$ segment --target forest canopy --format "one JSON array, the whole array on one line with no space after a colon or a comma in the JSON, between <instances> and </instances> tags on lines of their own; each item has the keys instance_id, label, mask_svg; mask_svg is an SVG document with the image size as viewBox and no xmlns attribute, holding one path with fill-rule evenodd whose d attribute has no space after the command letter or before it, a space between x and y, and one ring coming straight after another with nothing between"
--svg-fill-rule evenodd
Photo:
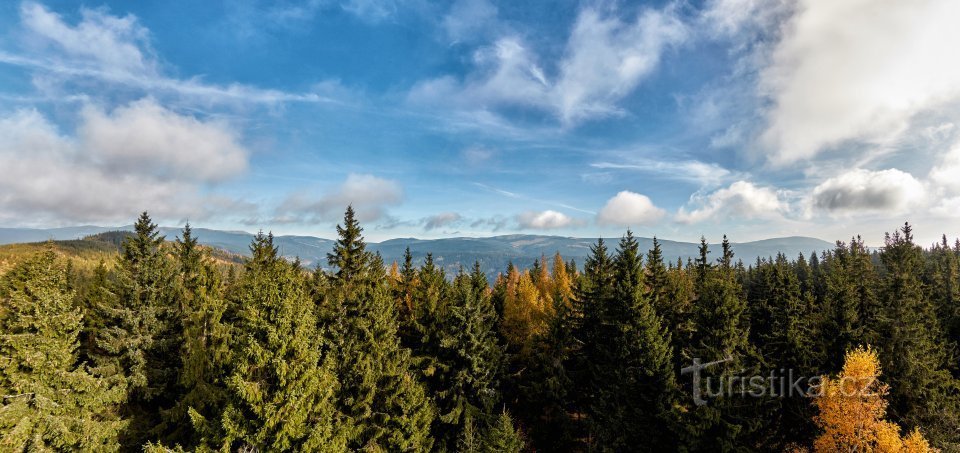
<instances>
[{"instance_id":1,"label":"forest canopy","mask_svg":"<svg viewBox=\"0 0 960 453\"><path fill-rule=\"evenodd\" d=\"M771 257L743 264L727 240L714 252L703 239L696 259L665 263L658 241L643 251L629 229L616 245L598 239L584 263L546 255L525 270L511 264L491 283L479 263L450 275L429 256L417 267L409 251L403 261L390 263L368 250L353 209L348 207L326 266L311 269L279 255L271 234L257 234L243 263L215 259L216 251L201 245L189 224L173 242L162 238L147 212L138 218L133 232L96 251L97 264L80 266L51 245L6 267L0 279L0 451L419 451L510 452L529 451L957 451L960 447L960 239L920 247L908 223L885 237L883 247L871 251L858 236L819 254ZM786 375L804 378L793 393L776 383L773 391L747 392L729 382L779 382Z\"/></svg>"}]
</instances>

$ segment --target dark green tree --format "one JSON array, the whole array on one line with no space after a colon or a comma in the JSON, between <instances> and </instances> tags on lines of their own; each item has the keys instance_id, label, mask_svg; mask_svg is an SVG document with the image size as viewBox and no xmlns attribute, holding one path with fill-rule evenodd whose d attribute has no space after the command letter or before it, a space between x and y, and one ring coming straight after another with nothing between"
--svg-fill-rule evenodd
<instances>
[{"instance_id":1,"label":"dark green tree","mask_svg":"<svg viewBox=\"0 0 960 453\"><path fill-rule=\"evenodd\" d=\"M337 357L336 370L341 386L337 394L337 407L346 418L347 444L348 449L376 449L388 451L428 451L434 443L429 431L436 411L422 384L412 370L409 350L400 346L396 306L386 282L382 259L365 251L361 228L354 218L352 209L348 207L343 226L338 226L339 240L328 261L339 271L332 281L327 297L336 311L328 338Z\"/></svg>"},{"instance_id":2,"label":"dark green tree","mask_svg":"<svg viewBox=\"0 0 960 453\"><path fill-rule=\"evenodd\" d=\"M498 341L495 312L485 285L485 277L477 265L471 275L462 273L457 276L449 294L449 314L442 326L444 332L439 347L437 360L441 364L431 382L433 383L432 393L438 410L434 431L438 449L447 448L454 451L468 420L488 421L493 407L499 402L499 379L503 358L502 348Z\"/></svg>"},{"instance_id":3,"label":"dark green tree","mask_svg":"<svg viewBox=\"0 0 960 453\"><path fill-rule=\"evenodd\" d=\"M656 449L676 447L676 439L673 435L674 407L678 391L673 369L673 360L669 333L664 329L652 304L645 294L644 271L637 241L629 230L620 242L613 264L613 287L609 299L594 301L602 306L600 327L594 341L600 346L590 358L593 397L586 410L599 447L607 450L620 451L642 443Z\"/></svg>"},{"instance_id":4,"label":"dark green tree","mask_svg":"<svg viewBox=\"0 0 960 453\"><path fill-rule=\"evenodd\" d=\"M111 291L116 297L116 302L106 301L109 305L101 306L107 326L98 332L96 365L101 372L123 375L127 378L129 395L124 408L124 416L131 421L121 438L124 449L139 449L146 441L157 437L162 426L161 413L174 406L182 392L178 379L182 365L181 356L177 352L182 346L182 309L176 277L176 268L164 245L164 239L145 211L134 224L135 234L124 240Z\"/></svg>"},{"instance_id":5,"label":"dark green tree","mask_svg":"<svg viewBox=\"0 0 960 453\"><path fill-rule=\"evenodd\" d=\"M929 438L935 442L958 442L957 433L960 428L957 382L948 371L950 357L948 344L936 316L936 307L927 297L921 278L924 261L923 251L913 242L912 227L906 223L899 231L887 236L880 257L885 273L881 283L881 294L884 304L880 327L882 341L879 345L884 374L891 388L889 413L908 427L922 426Z\"/></svg>"}]
</instances>

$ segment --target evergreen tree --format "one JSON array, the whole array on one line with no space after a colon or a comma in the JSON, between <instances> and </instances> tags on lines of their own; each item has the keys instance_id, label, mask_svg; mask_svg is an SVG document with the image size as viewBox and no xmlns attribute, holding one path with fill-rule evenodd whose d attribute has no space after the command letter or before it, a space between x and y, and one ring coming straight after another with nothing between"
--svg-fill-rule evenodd
<instances>
[{"instance_id":1,"label":"evergreen tree","mask_svg":"<svg viewBox=\"0 0 960 453\"><path fill-rule=\"evenodd\" d=\"M591 246L591 255L585 260L583 275L577 287L574 309L579 315L579 322L574 326L575 348L570 372L576 386L580 390L576 396L574 405L581 410L585 410L599 397L601 389L597 389L594 383L594 358L605 355L605 304L612 297L613 281L613 264L604 241L601 237L595 245ZM593 424L589 423L590 432L586 434L589 439L593 439Z\"/></svg>"},{"instance_id":2,"label":"evergreen tree","mask_svg":"<svg viewBox=\"0 0 960 453\"><path fill-rule=\"evenodd\" d=\"M884 341L880 343L881 360L891 386L890 413L907 426L924 426L934 442L957 441L957 433L960 428L957 383L947 369L949 356L946 341L936 317L936 307L927 297L921 280L923 261L922 250L913 243L912 227L906 223L899 231L887 236L880 258L885 270L881 291L885 308L881 321L881 331Z\"/></svg>"},{"instance_id":3,"label":"evergreen tree","mask_svg":"<svg viewBox=\"0 0 960 453\"><path fill-rule=\"evenodd\" d=\"M346 442L341 421L335 407L335 391L337 387L333 357L322 343L314 321L314 309L305 279L296 269L278 256L272 237L260 233L251 245L252 254L239 281L234 303L239 309L226 383L227 395L211 447L224 450L309 451L343 451ZM213 420L198 420L201 426L213 426ZM202 415L194 409L190 414L195 419Z\"/></svg>"},{"instance_id":4,"label":"evergreen tree","mask_svg":"<svg viewBox=\"0 0 960 453\"><path fill-rule=\"evenodd\" d=\"M432 382L431 388L438 410L434 431L438 450L445 446L453 450L467 424L468 419L485 421L491 418L490 413L495 404L499 402L498 380L503 360L501 348L497 341L494 309L485 288L478 288L479 279L484 276L477 265L472 275L462 274L458 275L450 292L450 313L442 327L444 334L439 349L438 360L441 364Z\"/></svg>"},{"instance_id":5,"label":"evergreen tree","mask_svg":"<svg viewBox=\"0 0 960 453\"><path fill-rule=\"evenodd\" d=\"M660 320L645 292L642 262L637 241L629 230L620 242L614 262L614 287L610 299L598 301L603 307L599 333L596 339L600 346L594 356L590 357L592 384L595 392L587 411L600 448L618 451L642 443L654 449L670 448L676 446L676 440L671 434L674 402L677 396L677 388L672 368L673 362L669 333L662 327Z\"/></svg>"},{"instance_id":6,"label":"evergreen tree","mask_svg":"<svg viewBox=\"0 0 960 453\"><path fill-rule=\"evenodd\" d=\"M216 434L214 425L210 425L210 420L214 420L226 402L225 375L224 367L230 360L229 342L230 338L229 325L223 322L226 303L221 294L220 274L210 261L207 250L201 248L188 223L174 245L177 259L183 308L184 340L180 354L183 359L183 367L179 379L184 391L176 406L165 414L169 433L164 440L169 444L178 444L190 447L212 440Z\"/></svg>"},{"instance_id":7,"label":"evergreen tree","mask_svg":"<svg viewBox=\"0 0 960 453\"><path fill-rule=\"evenodd\" d=\"M349 426L347 444L348 449L380 449L388 451L428 451L434 442L429 433L435 410L419 381L411 370L410 351L400 345L395 304L384 281L383 262L377 255L356 256L365 250L359 224L355 221L352 209L348 208L343 226L338 226L339 239L329 260L339 271L331 286L328 296L336 312L329 337L337 357L336 370L341 385L337 395L337 405Z\"/></svg>"},{"instance_id":8,"label":"evergreen tree","mask_svg":"<svg viewBox=\"0 0 960 453\"><path fill-rule=\"evenodd\" d=\"M98 356L95 361L102 372L119 374L127 377L129 394L124 409L124 416L130 420L128 428L120 437L125 450L139 449L148 439L157 437L161 421L161 413L175 404L182 392L178 380L182 363L179 353L182 341L182 314L178 293L175 267L164 247L164 240L145 211L134 224L135 234L124 240L116 273L117 278L111 290L117 297L115 304L102 306L108 326L100 331L97 340Z\"/></svg>"},{"instance_id":9,"label":"evergreen tree","mask_svg":"<svg viewBox=\"0 0 960 453\"><path fill-rule=\"evenodd\" d=\"M355 212L351 205L346 210L343 225L337 225L338 239L334 245L333 251L328 254L328 262L335 271L332 278L344 285L362 277L369 264L369 255L365 249L365 244L361 237L362 229L355 217Z\"/></svg>"},{"instance_id":10,"label":"evergreen tree","mask_svg":"<svg viewBox=\"0 0 960 453\"><path fill-rule=\"evenodd\" d=\"M125 395L123 380L98 375L78 361L78 337L81 329L82 313L72 305L73 294L67 289L66 270L52 251L46 251L23 262L5 274L0 282L0 368L0 449L7 451L107 451L119 449L117 437L124 424L117 418L117 407Z\"/></svg>"},{"instance_id":11,"label":"evergreen tree","mask_svg":"<svg viewBox=\"0 0 960 453\"><path fill-rule=\"evenodd\" d=\"M749 321L742 288L738 282L732 265L733 251L725 237L722 253L715 267L708 260L709 250L705 240L701 239L700 253L695 266L696 275L695 328L690 354L703 362L725 361L704 371L717 382L728 382L733 375L754 375L759 361L756 353L749 341ZM698 450L707 448L728 451L733 450L746 443L750 435L758 430L765 415L755 401L749 401L742 395L719 394L704 404L690 407L685 422L687 448Z\"/></svg>"},{"instance_id":12,"label":"evergreen tree","mask_svg":"<svg viewBox=\"0 0 960 453\"><path fill-rule=\"evenodd\" d=\"M485 446L485 451L491 453L518 453L522 451L524 447L524 442L514 426L513 421L508 413L504 410L493 425L489 428L484 442Z\"/></svg>"}]
</instances>

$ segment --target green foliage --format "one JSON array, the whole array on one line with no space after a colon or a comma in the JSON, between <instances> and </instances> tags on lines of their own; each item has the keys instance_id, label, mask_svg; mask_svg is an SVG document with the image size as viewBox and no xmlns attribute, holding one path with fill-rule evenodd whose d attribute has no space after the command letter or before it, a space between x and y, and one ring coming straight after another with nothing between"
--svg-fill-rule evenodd
<instances>
[{"instance_id":1,"label":"green foliage","mask_svg":"<svg viewBox=\"0 0 960 453\"><path fill-rule=\"evenodd\" d=\"M0 448L4 451L92 451L117 450L117 435L125 424L117 415L117 407L124 397L124 381L96 375L84 364L77 361L78 337L81 329L82 313L72 305L73 294L66 289L67 277L65 267L51 250L24 261L6 274L0 282L0 297L4 310L0 323L0 388Z\"/></svg>"},{"instance_id":2,"label":"green foliage","mask_svg":"<svg viewBox=\"0 0 960 453\"><path fill-rule=\"evenodd\" d=\"M496 330L494 309L486 289L485 277L477 265L472 275L462 274L458 275L449 294L450 300L449 314L440 327L442 334L437 357L438 367L430 382L438 412L434 433L438 446L443 445L452 450L469 420L487 420L492 409L499 400L499 378L503 357Z\"/></svg>"},{"instance_id":3,"label":"green foliage","mask_svg":"<svg viewBox=\"0 0 960 453\"><path fill-rule=\"evenodd\" d=\"M879 346L882 366L891 387L889 412L908 426L923 426L932 440L958 442L957 433L960 428L960 404L957 383L949 372L950 348L936 315L936 307L926 295L921 278L924 258L922 250L913 242L912 228L906 223L899 231L887 236L880 257L885 273L880 286L885 309L881 316L879 329L884 340Z\"/></svg>"},{"instance_id":4,"label":"green foliage","mask_svg":"<svg viewBox=\"0 0 960 453\"><path fill-rule=\"evenodd\" d=\"M545 258L538 259L532 272L510 265L491 289L479 263L450 279L430 254L418 270L410 253L387 273L381 257L368 252L352 208L348 208L326 270L309 271L280 257L271 235L258 234L242 267L200 245L189 224L175 242L166 243L145 213L131 232L81 240L0 247L0 451L463 451L467 452L684 450L771 451L810 446L818 431L815 406L802 397L756 397L731 391L695 405L690 378L678 372L698 358L703 362L730 359L703 371L700 378L728 379L791 369L795 375L834 374L848 349L868 342L877 351L889 392L891 432L920 430L943 451L960 449L960 388L957 343L960 339L960 241L951 246L945 238L926 251L914 244L909 225L889 236L881 252L870 251L859 237L821 254L789 260L781 254L748 266L735 260L732 244L724 238L719 259L712 259L705 239L695 260L665 264L658 240L642 260L637 240L628 230L613 256L600 239L581 269L557 256L550 271Z\"/></svg>"},{"instance_id":5,"label":"green foliage","mask_svg":"<svg viewBox=\"0 0 960 453\"><path fill-rule=\"evenodd\" d=\"M238 288L231 301L239 310L235 321L231 360L227 366L226 389L226 403L218 420L202 419L202 415L195 407L189 412L196 424L210 428L203 430L214 434L210 447L226 449L253 449L271 451L341 451L346 441L334 403L337 385L333 358L321 342L306 281L294 268L279 257L271 237L260 233L251 246L253 254L237 284Z\"/></svg>"},{"instance_id":6,"label":"green foliage","mask_svg":"<svg viewBox=\"0 0 960 453\"><path fill-rule=\"evenodd\" d=\"M360 258L356 253L365 253L361 230L354 219L352 209L348 208L343 227L338 226L340 237L329 262L339 268L327 296L335 312L328 339L335 358L335 370L341 386L336 395L337 407L344 417L346 425L340 429L347 434L347 448L392 451L422 451L431 449L430 428L435 411L429 397L411 369L410 351L400 346L395 303L386 284L382 260L368 254Z\"/></svg>"},{"instance_id":7,"label":"green foliage","mask_svg":"<svg viewBox=\"0 0 960 453\"><path fill-rule=\"evenodd\" d=\"M164 245L164 240L145 211L134 225L136 234L125 239L115 274L109 289L116 299L105 301L98 307L105 319L105 327L96 332L96 365L102 372L125 377L129 394L123 412L131 423L120 439L127 449L139 448L161 425L161 412L173 406L181 392L178 381L181 359L179 351L182 340L182 308L177 296L176 268Z\"/></svg>"}]
</instances>

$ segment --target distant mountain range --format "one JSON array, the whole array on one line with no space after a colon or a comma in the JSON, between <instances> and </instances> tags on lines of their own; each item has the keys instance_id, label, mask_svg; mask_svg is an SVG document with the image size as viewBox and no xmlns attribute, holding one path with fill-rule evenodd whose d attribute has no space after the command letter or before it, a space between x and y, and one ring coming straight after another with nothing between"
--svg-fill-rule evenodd
<instances>
[{"instance_id":1,"label":"distant mountain range","mask_svg":"<svg viewBox=\"0 0 960 453\"><path fill-rule=\"evenodd\" d=\"M452 274L461 266L469 268L478 260L489 277L505 270L510 261L523 268L529 267L542 256L552 257L557 251L567 260L574 259L580 266L590 251L590 246L596 242L596 238L580 238L538 235L515 234L481 238L460 237L428 240L411 238L400 238L367 244L370 250L380 252L385 262L402 261L405 248L410 247L412 254L419 264L428 253L432 253L435 261ZM750 265L758 257L770 257L782 252L792 259L798 255L832 249L833 243L810 237L783 237L733 244L735 257ZM114 227L81 226L49 229L0 228L0 244L77 239L108 231L131 231L133 226ZM332 248L333 240L307 236L277 236L274 241L283 256L290 258L299 257L306 266L326 265L326 255ZM236 254L247 255L253 234L239 231L226 231L196 228L194 232L202 244ZM670 262L685 261L698 255L698 244L660 239L664 259ZM162 227L160 232L171 240L180 234L181 229ZM645 251L652 247L652 238L638 238L641 249ZM613 251L619 238L607 238L608 246ZM719 244L711 244L712 256L717 256Z\"/></svg>"}]
</instances>

